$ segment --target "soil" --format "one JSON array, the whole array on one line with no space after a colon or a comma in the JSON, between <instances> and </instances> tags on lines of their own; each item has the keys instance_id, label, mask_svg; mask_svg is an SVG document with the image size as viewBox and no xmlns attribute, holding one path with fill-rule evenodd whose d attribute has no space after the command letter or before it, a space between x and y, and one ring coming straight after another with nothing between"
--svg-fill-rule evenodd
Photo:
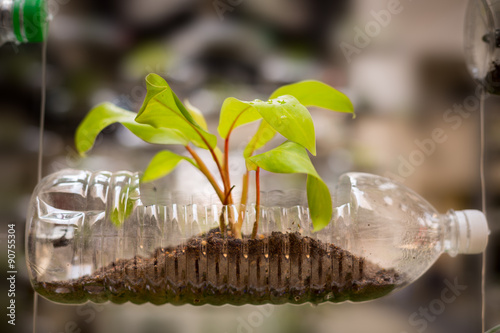
<instances>
[{"instance_id":1,"label":"soil","mask_svg":"<svg viewBox=\"0 0 500 333\"><path fill-rule=\"evenodd\" d=\"M177 305L186 304L200 305L205 304L219 305L228 304L238 305L249 304L315 303L370 300L386 295L402 282L402 277L393 270L386 270L362 258L357 257L333 244L324 243L296 232L292 233L274 232L267 236L259 235L258 239L236 239L232 237L223 238L217 229L190 239L187 243L175 247L159 248L149 257L137 257L115 261L92 274L71 281L34 282L35 291L52 301L64 303L81 303L89 300L98 303L109 301L116 303L132 302L138 304L149 302L156 304L172 303Z\"/></svg>"}]
</instances>

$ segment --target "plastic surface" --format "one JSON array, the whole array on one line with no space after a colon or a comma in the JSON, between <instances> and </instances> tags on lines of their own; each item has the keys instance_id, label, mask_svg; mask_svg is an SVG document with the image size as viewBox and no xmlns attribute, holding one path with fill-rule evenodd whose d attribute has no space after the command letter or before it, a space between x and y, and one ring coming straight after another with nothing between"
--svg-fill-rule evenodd
<instances>
[{"instance_id":1,"label":"plastic surface","mask_svg":"<svg viewBox=\"0 0 500 333\"><path fill-rule=\"evenodd\" d=\"M0 0L0 46L7 42L16 40L13 29L13 0Z\"/></svg>"},{"instance_id":2,"label":"plastic surface","mask_svg":"<svg viewBox=\"0 0 500 333\"><path fill-rule=\"evenodd\" d=\"M481 211L475 210L465 210L456 212L459 232L460 244L459 252L466 254L478 254L485 251L488 241L489 230L487 224L486 216Z\"/></svg>"},{"instance_id":3,"label":"plastic surface","mask_svg":"<svg viewBox=\"0 0 500 333\"><path fill-rule=\"evenodd\" d=\"M9 42L19 42L23 43L32 42L43 42L46 38L47 29L49 18L47 0L0 0L0 45Z\"/></svg>"},{"instance_id":4,"label":"plastic surface","mask_svg":"<svg viewBox=\"0 0 500 333\"><path fill-rule=\"evenodd\" d=\"M476 81L485 87L488 92L492 94L500 94L500 1L496 0L469 0L465 23L464 39L465 53L465 57L469 70Z\"/></svg>"},{"instance_id":5,"label":"plastic surface","mask_svg":"<svg viewBox=\"0 0 500 333\"><path fill-rule=\"evenodd\" d=\"M492 10L485 0L469 0L466 16L465 25L465 34L464 43L466 60L469 70L477 81L482 82L486 76L492 59L495 48L494 37L495 29Z\"/></svg>"},{"instance_id":6,"label":"plastic surface","mask_svg":"<svg viewBox=\"0 0 500 333\"><path fill-rule=\"evenodd\" d=\"M16 36L19 42L43 42L46 37L48 21L48 10L46 0L23 0L25 1L15 0L15 6L20 3L22 15L22 26L18 34L15 26Z\"/></svg>"},{"instance_id":7,"label":"plastic surface","mask_svg":"<svg viewBox=\"0 0 500 333\"><path fill-rule=\"evenodd\" d=\"M441 215L426 201L409 189L379 176L357 173L344 174L332 194L335 208L331 223L318 233L313 233L303 192L287 194L277 191L264 194L257 239L232 240L226 229L224 236L214 237L221 220L227 222L230 211L237 217L238 207L231 206L224 208L212 197L188 197L174 194L151 185L141 187L138 174L127 172L116 173L64 170L44 178L34 191L28 212L26 240L27 263L32 284L40 294L50 300L63 303L104 302L115 302L191 304L242 304L365 301L386 295L411 283L426 271L444 251L454 255L464 250L478 250L482 245L462 236L458 215L468 216L469 220L477 220L477 215L457 212ZM242 226L243 236L251 233L256 212L254 206L248 206ZM145 206L142 197L158 198L158 204Z\"/></svg>"}]
</instances>

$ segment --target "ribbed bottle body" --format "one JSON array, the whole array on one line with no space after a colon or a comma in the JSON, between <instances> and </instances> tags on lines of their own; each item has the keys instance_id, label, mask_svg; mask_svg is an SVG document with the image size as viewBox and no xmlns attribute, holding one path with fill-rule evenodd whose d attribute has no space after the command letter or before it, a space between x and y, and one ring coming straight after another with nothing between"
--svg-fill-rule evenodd
<instances>
[{"instance_id":1,"label":"ribbed bottle body","mask_svg":"<svg viewBox=\"0 0 500 333\"><path fill-rule=\"evenodd\" d=\"M313 233L307 206L294 204L303 202L303 195L295 195L293 200L286 199L287 205L268 207L263 205L260 210L258 235L256 239L249 238L256 218L255 207L222 206L211 201L145 206L141 200L141 189L138 174L127 172L116 173L63 170L44 179L33 193L27 224L27 259L31 280L35 290L48 299L63 303L103 302L107 301L164 304L243 304L324 302L363 301L383 296L404 283L402 279L390 266L386 269L349 251L356 242L351 223L350 203L337 207L331 224L320 232ZM227 227L220 233L221 221L225 224L243 211L244 215L242 230L244 239L233 238ZM272 203L278 196L291 197L276 192L268 202Z\"/></svg>"},{"instance_id":2,"label":"ribbed bottle body","mask_svg":"<svg viewBox=\"0 0 500 333\"><path fill-rule=\"evenodd\" d=\"M348 227L353 235L353 241L346 249L359 256L367 259L381 267L392 268L404 277L401 286L408 285L426 272L439 256L450 249L452 236L452 222L447 214L439 214L433 206L423 198L412 190L387 178L365 173L348 173L341 176L337 188L336 205L348 205L350 209L350 223Z\"/></svg>"}]
</instances>

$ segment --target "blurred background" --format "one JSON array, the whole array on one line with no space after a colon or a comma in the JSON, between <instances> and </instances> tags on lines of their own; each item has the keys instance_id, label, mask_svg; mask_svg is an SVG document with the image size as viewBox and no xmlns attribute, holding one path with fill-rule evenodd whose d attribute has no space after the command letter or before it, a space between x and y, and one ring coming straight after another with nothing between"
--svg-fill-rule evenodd
<instances>
[{"instance_id":1,"label":"blurred background","mask_svg":"<svg viewBox=\"0 0 500 333\"><path fill-rule=\"evenodd\" d=\"M452 209L480 209L479 154L479 111L470 96L476 96L476 87L466 68L463 53L463 32L467 0L390 1L386 0L208 0L116 0L102 1L52 0L50 6L53 17L49 31L47 74L47 110L43 169L45 175L64 168L120 170L143 170L160 147L144 144L120 126L109 126L99 138L88 158L80 159L75 152L73 137L76 127L93 105L103 101L111 101L129 110L138 110L145 95L144 76L151 71L164 76L178 95L200 109L208 120L210 129L215 131L220 107L225 97L232 96L242 99L266 99L277 86L305 79L319 79L346 93L354 102L357 118L321 110L313 110L318 140L318 157L314 160L319 173L333 186L339 175L347 171L363 171L391 177L414 189L442 212ZM481 332L480 304L481 257L477 256L451 258L445 254L418 282L395 294L369 303L310 306L218 307L109 305L60 306L40 298L37 332L409 332ZM26 207L36 182L41 71L41 45L7 45L0 48L0 190L1 247L6 248L7 223L16 223L18 239L23 238ZM500 323L500 162L500 127L499 98L491 97L487 100L486 121L488 215L492 233L488 250L487 291L487 328ZM33 291L29 283L22 253L18 253L19 272L17 282L17 324L15 328L0 320L1 330L25 332L31 329ZM468 288L438 315L427 318L425 327L417 323L415 314L430 307L446 286L445 281L456 280ZM234 134L233 154L240 154L254 127L249 126ZM197 181L181 182L183 170L168 178L176 189L191 192ZM432 141L435 129L441 130L447 138L442 142ZM6 250L0 252L0 271L6 272ZM2 283L0 306L5 310L7 297ZM300 186L301 182L279 180L283 186ZM391 17L380 17L381 10L392 11ZM280 185L266 181L268 189ZM233 171L241 167L236 162Z\"/></svg>"}]
</instances>

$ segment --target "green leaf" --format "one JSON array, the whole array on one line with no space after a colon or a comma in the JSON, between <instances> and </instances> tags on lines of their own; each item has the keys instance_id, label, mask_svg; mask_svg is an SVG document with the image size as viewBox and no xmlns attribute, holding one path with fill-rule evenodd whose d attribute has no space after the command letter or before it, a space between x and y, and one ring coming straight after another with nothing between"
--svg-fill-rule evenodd
<instances>
[{"instance_id":1,"label":"green leaf","mask_svg":"<svg viewBox=\"0 0 500 333\"><path fill-rule=\"evenodd\" d=\"M111 221L116 227L120 227L126 219L130 216L134 209L136 205L137 200L140 196L138 183L131 183L123 187L118 196L113 197L114 202L112 204L113 209L111 212L110 217Z\"/></svg>"},{"instance_id":2,"label":"green leaf","mask_svg":"<svg viewBox=\"0 0 500 333\"><path fill-rule=\"evenodd\" d=\"M200 125L204 130L208 131L208 128L207 123L202 113L199 109L194 106L190 104L190 102L186 99L184 102L186 108L198 125ZM214 149L215 154L221 164L223 161L223 154L221 150L216 146Z\"/></svg>"},{"instance_id":3,"label":"green leaf","mask_svg":"<svg viewBox=\"0 0 500 333\"><path fill-rule=\"evenodd\" d=\"M78 152L82 155L92 148L98 134L106 127L114 123L120 123L141 139L147 142L155 144L176 144L187 145L189 141L185 138L177 130L162 128L155 128L149 125L139 124L134 120L137 114L133 112L125 110L111 103L102 103L91 110L78 127L75 136L75 143Z\"/></svg>"},{"instance_id":4,"label":"green leaf","mask_svg":"<svg viewBox=\"0 0 500 333\"><path fill-rule=\"evenodd\" d=\"M262 154L256 155L249 158L252 162L256 163L259 167L268 171L276 173L299 173L310 174L316 177L319 177L311 162L306 150L302 146L290 141L286 141L286 142L275 148Z\"/></svg>"},{"instance_id":5,"label":"green leaf","mask_svg":"<svg viewBox=\"0 0 500 333\"><path fill-rule=\"evenodd\" d=\"M126 200L122 202L121 202L119 206L114 208L111 214L110 218L112 223L117 227L121 226L125 220L125 219L129 217L132 212L134 208L134 202L131 200Z\"/></svg>"},{"instance_id":6,"label":"green leaf","mask_svg":"<svg viewBox=\"0 0 500 333\"><path fill-rule=\"evenodd\" d=\"M487 331L486 333L495 333L500 332L500 325L498 326L497 326Z\"/></svg>"},{"instance_id":7,"label":"green leaf","mask_svg":"<svg viewBox=\"0 0 500 333\"><path fill-rule=\"evenodd\" d=\"M354 114L354 109L352 104L347 96L330 86L318 81L308 80L284 86L277 89L270 97L272 99L284 95L293 95L303 106L314 106L324 108L329 110ZM258 130L247 146L244 153L245 158L252 155L257 150L262 147L273 138L276 132L272 133L272 128L263 121Z\"/></svg>"},{"instance_id":8,"label":"green leaf","mask_svg":"<svg viewBox=\"0 0 500 333\"><path fill-rule=\"evenodd\" d=\"M319 231L329 224L332 216L332 207L331 196L328 188L315 169L310 160L308 153L302 146L290 141L289 140L276 148L264 153L247 158L262 169L275 173L302 173L308 175L307 182L307 191L308 203L311 217L315 231Z\"/></svg>"},{"instance_id":9,"label":"green leaf","mask_svg":"<svg viewBox=\"0 0 500 333\"><path fill-rule=\"evenodd\" d=\"M262 121L256 133L251 140L244 150L243 155L245 159L248 170L254 170L258 167L248 158L253 155L254 152L264 146L268 142L275 136L276 132L266 121L262 120Z\"/></svg>"},{"instance_id":10,"label":"green leaf","mask_svg":"<svg viewBox=\"0 0 500 333\"><path fill-rule=\"evenodd\" d=\"M288 95L266 101L266 102L258 100L250 101L243 101L233 98L226 99L222 107L218 132L222 138L226 138L232 130L240 126L263 118L273 129L289 140L297 143L308 149L312 154L316 155L315 134L313 122L308 110L293 97Z\"/></svg>"},{"instance_id":11,"label":"green leaf","mask_svg":"<svg viewBox=\"0 0 500 333\"><path fill-rule=\"evenodd\" d=\"M347 96L330 86L319 81L311 80L307 80L284 86L279 88L272 94L270 98L275 98L284 95L292 95L302 104L307 107L310 106L315 106L338 112L354 113L353 105Z\"/></svg>"},{"instance_id":12,"label":"green leaf","mask_svg":"<svg viewBox=\"0 0 500 333\"><path fill-rule=\"evenodd\" d=\"M307 176L307 194L309 209L315 232L319 231L325 227L330 223L332 216L332 204L330 191L327 186L321 178L310 175Z\"/></svg>"},{"instance_id":13,"label":"green leaf","mask_svg":"<svg viewBox=\"0 0 500 333\"><path fill-rule=\"evenodd\" d=\"M225 100L222 106L220 116L218 130L219 135L225 140L231 131L240 126L253 122L262 118L262 117L253 106L253 102L241 101L235 98L232 97L225 99Z\"/></svg>"},{"instance_id":14,"label":"green leaf","mask_svg":"<svg viewBox=\"0 0 500 333\"><path fill-rule=\"evenodd\" d=\"M253 104L264 120L274 129L289 140L299 144L306 148L314 155L316 155L316 143L314 126L312 118L307 108L300 103L296 98L290 95L285 95L265 102L259 101Z\"/></svg>"},{"instance_id":15,"label":"green leaf","mask_svg":"<svg viewBox=\"0 0 500 333\"><path fill-rule=\"evenodd\" d=\"M149 182L165 176L175 169L180 162L184 160L190 162L194 166L198 168L197 164L193 159L179 155L169 151L161 151L155 155L144 172L142 178L142 182Z\"/></svg>"},{"instance_id":16,"label":"green leaf","mask_svg":"<svg viewBox=\"0 0 500 333\"><path fill-rule=\"evenodd\" d=\"M201 148L207 149L216 147L217 139L215 135L209 133L198 124L193 117L180 101L164 79L155 74L150 74L146 77L147 89L147 93L143 104L135 120L139 123L151 125L156 128L166 128L175 129L195 145Z\"/></svg>"},{"instance_id":17,"label":"green leaf","mask_svg":"<svg viewBox=\"0 0 500 333\"><path fill-rule=\"evenodd\" d=\"M197 124L202 128L208 132L208 128L207 123L201 111L190 103L189 100L185 99L184 104L187 110L191 115Z\"/></svg>"}]
</instances>

